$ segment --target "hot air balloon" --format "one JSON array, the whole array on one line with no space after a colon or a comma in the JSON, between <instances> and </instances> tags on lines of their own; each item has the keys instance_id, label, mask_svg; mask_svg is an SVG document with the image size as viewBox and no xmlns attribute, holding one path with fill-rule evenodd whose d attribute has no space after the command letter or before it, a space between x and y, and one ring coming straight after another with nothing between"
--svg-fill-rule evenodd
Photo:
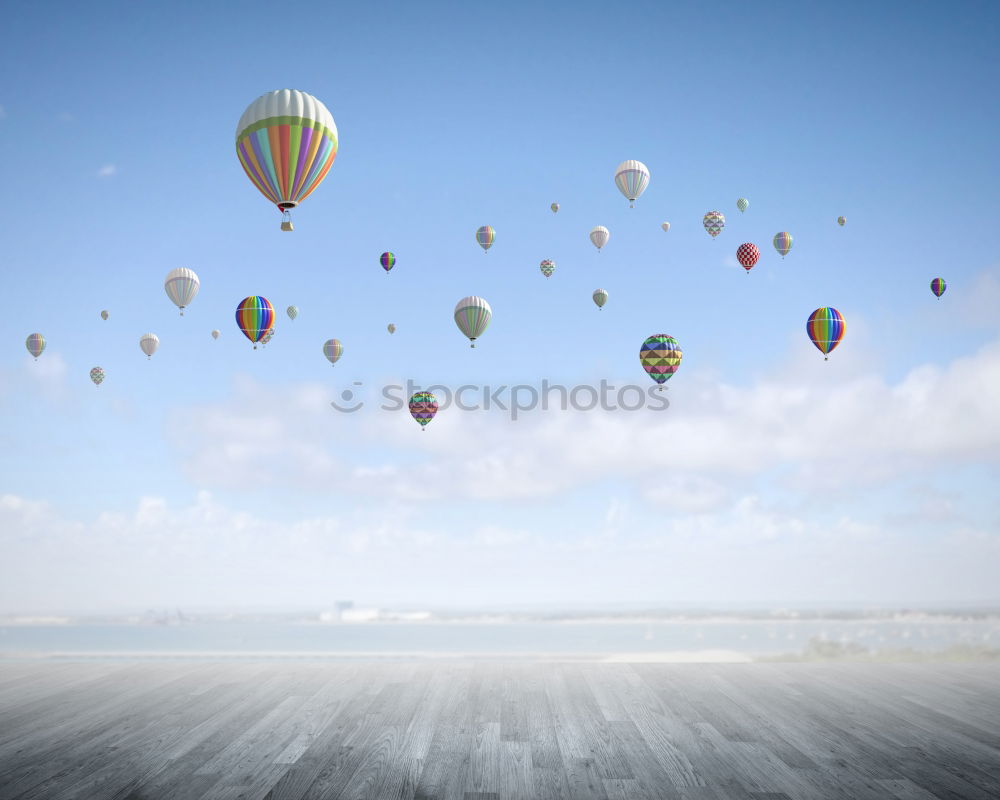
<instances>
[{"instance_id":1,"label":"hot air balloon","mask_svg":"<svg viewBox=\"0 0 1000 800\"><path fill-rule=\"evenodd\" d=\"M544 276L548 278L554 273L555 269L555 263L548 259L546 259L540 262L540 269Z\"/></svg>"},{"instance_id":2,"label":"hot air balloon","mask_svg":"<svg viewBox=\"0 0 1000 800\"><path fill-rule=\"evenodd\" d=\"M159 339L154 333L146 333L140 338L139 345L141 350L150 360L152 355L156 352L159 346Z\"/></svg>"},{"instance_id":3,"label":"hot air balloon","mask_svg":"<svg viewBox=\"0 0 1000 800\"><path fill-rule=\"evenodd\" d=\"M830 307L821 307L812 312L807 321L807 332L812 342L824 355L826 361L828 355L840 342L844 334L845 328L844 320L841 314L837 309Z\"/></svg>"},{"instance_id":4,"label":"hot air balloon","mask_svg":"<svg viewBox=\"0 0 1000 800\"><path fill-rule=\"evenodd\" d=\"M169 272L165 280L164 288L171 301L181 309L180 314L183 315L183 309L192 302L199 290L200 284L199 278L193 270L186 268L178 268Z\"/></svg>"},{"instance_id":5,"label":"hot air balloon","mask_svg":"<svg viewBox=\"0 0 1000 800\"><path fill-rule=\"evenodd\" d=\"M649 183L650 175L646 166L641 162L634 160L628 160L621 163L617 168L615 174L615 183L623 195L629 200L630 208L634 206L634 202L645 190Z\"/></svg>"},{"instance_id":6,"label":"hot air balloon","mask_svg":"<svg viewBox=\"0 0 1000 800\"><path fill-rule=\"evenodd\" d=\"M947 288L947 284L943 278L936 278L931 281L930 286L932 292L939 298L943 295Z\"/></svg>"},{"instance_id":7,"label":"hot air balloon","mask_svg":"<svg viewBox=\"0 0 1000 800\"><path fill-rule=\"evenodd\" d=\"M783 258L790 251L793 241L791 234L787 232L780 232L774 235L773 243L775 248L781 255Z\"/></svg>"},{"instance_id":8,"label":"hot air balloon","mask_svg":"<svg viewBox=\"0 0 1000 800\"><path fill-rule=\"evenodd\" d=\"M392 269L396 262L396 258L393 252L382 252L380 259L380 264L387 274Z\"/></svg>"},{"instance_id":9,"label":"hot air balloon","mask_svg":"<svg viewBox=\"0 0 1000 800\"><path fill-rule=\"evenodd\" d=\"M740 197L737 201L737 208L741 213L746 211L749 206L749 203L748 199Z\"/></svg>"},{"instance_id":10,"label":"hot air balloon","mask_svg":"<svg viewBox=\"0 0 1000 800\"><path fill-rule=\"evenodd\" d=\"M557 213L559 211L560 207L559 203L552 203L550 207L553 213Z\"/></svg>"},{"instance_id":11,"label":"hot air balloon","mask_svg":"<svg viewBox=\"0 0 1000 800\"><path fill-rule=\"evenodd\" d=\"M476 239L479 245L483 248L484 252L488 250L494 243L495 239L495 231L490 225L485 225L476 230Z\"/></svg>"},{"instance_id":12,"label":"hot air balloon","mask_svg":"<svg viewBox=\"0 0 1000 800\"><path fill-rule=\"evenodd\" d=\"M396 326L391 323L387 325L387 329L390 334L394 334L396 330Z\"/></svg>"},{"instance_id":13,"label":"hot air balloon","mask_svg":"<svg viewBox=\"0 0 1000 800\"><path fill-rule=\"evenodd\" d=\"M256 344L272 326L274 322L274 310L269 301L261 296L249 296L240 302L236 310L236 319L238 326L243 333L254 345L256 350Z\"/></svg>"},{"instance_id":14,"label":"hot air balloon","mask_svg":"<svg viewBox=\"0 0 1000 800\"><path fill-rule=\"evenodd\" d=\"M838 216L837 221L840 226L844 226L846 223L846 217L844 216Z\"/></svg>"},{"instance_id":15,"label":"hot air balloon","mask_svg":"<svg viewBox=\"0 0 1000 800\"><path fill-rule=\"evenodd\" d=\"M435 416L439 407L436 398L432 393L424 391L414 393L409 400L409 410L414 420L425 430L427 425Z\"/></svg>"},{"instance_id":16,"label":"hot air balloon","mask_svg":"<svg viewBox=\"0 0 1000 800\"><path fill-rule=\"evenodd\" d=\"M752 243L743 243L737 250L736 256L739 262L745 269L749 276L749 272L759 259L760 253L756 245Z\"/></svg>"},{"instance_id":17,"label":"hot air balloon","mask_svg":"<svg viewBox=\"0 0 1000 800\"><path fill-rule=\"evenodd\" d=\"M714 238L718 236L725 226L725 217L720 211L710 211L705 214L703 218L703 225L708 234Z\"/></svg>"},{"instance_id":18,"label":"hot air balloon","mask_svg":"<svg viewBox=\"0 0 1000 800\"><path fill-rule=\"evenodd\" d=\"M669 231L670 227L670 223L666 221L664 221L661 225L662 230L665 232Z\"/></svg>"},{"instance_id":19,"label":"hot air balloon","mask_svg":"<svg viewBox=\"0 0 1000 800\"><path fill-rule=\"evenodd\" d=\"M285 310L288 316L291 320L295 320L299 313L298 306L291 305Z\"/></svg>"},{"instance_id":20,"label":"hot air balloon","mask_svg":"<svg viewBox=\"0 0 1000 800\"><path fill-rule=\"evenodd\" d=\"M328 339L323 346L323 353L333 366L338 360L339 360L343 353L343 346L339 339Z\"/></svg>"},{"instance_id":21,"label":"hot air balloon","mask_svg":"<svg viewBox=\"0 0 1000 800\"><path fill-rule=\"evenodd\" d=\"M39 333L33 333L26 338L25 345L29 353L37 360L46 347L46 341L43 335Z\"/></svg>"},{"instance_id":22,"label":"hot air balloon","mask_svg":"<svg viewBox=\"0 0 1000 800\"><path fill-rule=\"evenodd\" d=\"M105 377L105 371L100 367L95 367L90 370L90 378L95 385L98 386L102 383Z\"/></svg>"},{"instance_id":23,"label":"hot air balloon","mask_svg":"<svg viewBox=\"0 0 1000 800\"><path fill-rule=\"evenodd\" d=\"M339 142L337 129L332 116L324 104L311 95L296 90L284 89L264 94L248 106L239 121L236 131L236 151L244 170L257 189L282 212L281 230L289 231L293 229L288 212L313 192L326 176L336 157Z\"/></svg>"},{"instance_id":24,"label":"hot air balloon","mask_svg":"<svg viewBox=\"0 0 1000 800\"><path fill-rule=\"evenodd\" d=\"M457 303L454 312L454 318L457 325L464 335L468 337L471 343L471 347L475 347L474 343L488 327L492 317L492 309L486 300L477 296L470 296L464 298Z\"/></svg>"},{"instance_id":25,"label":"hot air balloon","mask_svg":"<svg viewBox=\"0 0 1000 800\"><path fill-rule=\"evenodd\" d=\"M682 351L680 346L674 338L665 334L658 334L649 337L643 343L640 349L640 360L643 367L653 380L662 386L678 369L682 359Z\"/></svg>"},{"instance_id":26,"label":"hot air balloon","mask_svg":"<svg viewBox=\"0 0 1000 800\"><path fill-rule=\"evenodd\" d=\"M592 296L594 302L600 310L606 304L608 297L608 293L604 288L599 288L594 291Z\"/></svg>"},{"instance_id":27,"label":"hot air balloon","mask_svg":"<svg viewBox=\"0 0 1000 800\"><path fill-rule=\"evenodd\" d=\"M603 226L597 226L592 229L589 235L590 239L594 245L600 251L604 245L605 246L609 239L610 235L609 230Z\"/></svg>"},{"instance_id":28,"label":"hot air balloon","mask_svg":"<svg viewBox=\"0 0 1000 800\"><path fill-rule=\"evenodd\" d=\"M260 341L261 345L265 347L270 342L273 337L275 330L273 326L267 330L261 338Z\"/></svg>"},{"instance_id":29,"label":"hot air balloon","mask_svg":"<svg viewBox=\"0 0 1000 800\"><path fill-rule=\"evenodd\" d=\"M216 330L212 330L211 334L213 338L213 339L217 340L219 338L220 332L218 329L214 329Z\"/></svg>"},{"instance_id":30,"label":"hot air balloon","mask_svg":"<svg viewBox=\"0 0 1000 800\"><path fill-rule=\"evenodd\" d=\"M103 320L108 320L109 316L109 312L106 310L102 310L100 315Z\"/></svg>"}]
</instances>

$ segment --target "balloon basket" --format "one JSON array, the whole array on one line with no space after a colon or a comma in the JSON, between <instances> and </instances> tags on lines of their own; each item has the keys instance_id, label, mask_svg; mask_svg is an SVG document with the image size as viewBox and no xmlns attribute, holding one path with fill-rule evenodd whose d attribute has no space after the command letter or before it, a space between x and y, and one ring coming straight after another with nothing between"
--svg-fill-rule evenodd
<instances>
[{"instance_id":1,"label":"balloon basket","mask_svg":"<svg viewBox=\"0 0 1000 800\"><path fill-rule=\"evenodd\" d=\"M294 230L292 222L290 220L286 220L281 222L280 229L285 232L291 232Z\"/></svg>"}]
</instances>

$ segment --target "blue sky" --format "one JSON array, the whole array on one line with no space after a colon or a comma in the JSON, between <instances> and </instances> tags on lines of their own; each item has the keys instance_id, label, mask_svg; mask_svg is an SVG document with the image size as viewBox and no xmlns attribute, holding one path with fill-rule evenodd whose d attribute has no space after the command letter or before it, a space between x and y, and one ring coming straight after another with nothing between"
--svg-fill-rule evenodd
<instances>
[{"instance_id":1,"label":"blue sky","mask_svg":"<svg viewBox=\"0 0 1000 800\"><path fill-rule=\"evenodd\" d=\"M504 11L463 4L58 5L5 6L0 34L0 131L5 207L0 249L11 304L2 321L0 545L6 552L0 610L180 606L323 606L344 595L375 604L797 603L994 602L1000 554L997 457L1000 346L992 319L999 295L996 132L998 9L992 4L863 3L675 4L505 4ZM514 423L502 415L444 410L423 435L405 413L378 412L375 401L383 383L649 383L636 358L642 339L660 331L677 336L685 352L665 413L532 413ZM277 214L245 178L232 147L237 119L257 95L286 86L317 95L340 128L340 152L324 184L294 212L295 233L280 233ZM273 344L254 352L233 323L235 303L253 293L302 309L294 323L281 314ZM845 340L825 364L803 333L807 314L820 305L839 307L848 322ZM495 319L473 351L451 321L454 302L472 293L489 299ZM162 291L163 276L178 265L197 270L202 291L182 319ZM649 165L649 188L631 210L612 183L615 165L632 157ZM340 416L328 404L357 380L364 410ZM733 257L740 242L755 241L763 256L748 278ZM700 220L712 208L725 212L728 227L713 241ZM49 347L36 364L23 349L24 337L39 330ZM769 243L779 229L794 234L794 250L782 261ZM332 369L320 349L330 336L344 341L344 358ZM497 229L496 245L484 255L473 236L482 223ZM137 345L146 330L161 337L161 350L148 362ZM586 236L599 223L612 231L600 255ZM389 248L399 261L387 278L377 260ZM927 289L938 274L950 285L940 302ZM611 297L599 313L589 296L600 285ZM96 390L87 373L99 363L108 379ZM547 282L537 268L544 257L558 265Z\"/></svg>"}]
</instances>

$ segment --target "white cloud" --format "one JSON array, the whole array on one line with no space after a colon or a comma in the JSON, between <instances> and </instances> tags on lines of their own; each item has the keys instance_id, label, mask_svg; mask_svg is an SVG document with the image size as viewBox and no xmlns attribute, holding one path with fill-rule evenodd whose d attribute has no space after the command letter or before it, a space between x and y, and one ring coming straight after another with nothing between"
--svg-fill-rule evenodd
<instances>
[{"instance_id":1,"label":"white cloud","mask_svg":"<svg viewBox=\"0 0 1000 800\"><path fill-rule=\"evenodd\" d=\"M114 176L117 172L117 166L113 164L104 164L97 172L97 176L101 178L106 178Z\"/></svg>"}]
</instances>

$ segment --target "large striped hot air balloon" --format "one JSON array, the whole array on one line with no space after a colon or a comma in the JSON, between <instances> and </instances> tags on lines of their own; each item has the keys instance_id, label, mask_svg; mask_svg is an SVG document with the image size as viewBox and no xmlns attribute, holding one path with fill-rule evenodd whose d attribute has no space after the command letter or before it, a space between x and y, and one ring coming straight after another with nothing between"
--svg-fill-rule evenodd
<instances>
[{"instance_id":1,"label":"large striped hot air balloon","mask_svg":"<svg viewBox=\"0 0 1000 800\"><path fill-rule=\"evenodd\" d=\"M484 225L477 229L476 234L476 241L481 246L484 251L488 251L490 247L494 244L495 238L495 230L490 225Z\"/></svg>"},{"instance_id":2,"label":"large striped hot air balloon","mask_svg":"<svg viewBox=\"0 0 1000 800\"><path fill-rule=\"evenodd\" d=\"M650 174L646 166L641 162L634 160L628 160L621 163L617 168L615 174L615 182L620 191L629 201L630 207L634 207L634 202L647 188L650 178Z\"/></svg>"},{"instance_id":3,"label":"large striped hot air balloon","mask_svg":"<svg viewBox=\"0 0 1000 800\"><path fill-rule=\"evenodd\" d=\"M43 335L39 333L32 333L26 338L25 345L29 353L37 360L44 350L46 346L46 341Z\"/></svg>"},{"instance_id":4,"label":"large striped hot air balloon","mask_svg":"<svg viewBox=\"0 0 1000 800\"><path fill-rule=\"evenodd\" d=\"M791 249L793 241L791 234L787 232L778 232L773 239L773 244L775 248L783 258Z\"/></svg>"},{"instance_id":5,"label":"large striped hot air balloon","mask_svg":"<svg viewBox=\"0 0 1000 800\"><path fill-rule=\"evenodd\" d=\"M256 343L270 330L274 323L274 311L270 302L262 296L249 296L240 302L236 310L236 319L238 326L243 333L254 345L256 350Z\"/></svg>"},{"instance_id":6,"label":"large striped hot air balloon","mask_svg":"<svg viewBox=\"0 0 1000 800\"><path fill-rule=\"evenodd\" d=\"M409 410L414 420L425 430L427 425L435 416L439 407L436 398L432 393L424 391L414 393L409 400Z\"/></svg>"},{"instance_id":7,"label":"large striped hot air balloon","mask_svg":"<svg viewBox=\"0 0 1000 800\"><path fill-rule=\"evenodd\" d=\"M812 342L824 355L824 360L828 360L828 355L840 342L844 334L845 326L843 317L839 311L832 307L821 307L812 312L807 321L807 332Z\"/></svg>"},{"instance_id":8,"label":"large striped hot air balloon","mask_svg":"<svg viewBox=\"0 0 1000 800\"><path fill-rule=\"evenodd\" d=\"M182 316L185 307L191 303L198 293L200 286L200 281L197 275L193 270L186 268L178 268L170 271L166 277L164 285L165 292L173 303L178 306Z\"/></svg>"},{"instance_id":9,"label":"large striped hot air balloon","mask_svg":"<svg viewBox=\"0 0 1000 800\"><path fill-rule=\"evenodd\" d=\"M678 369L682 359L682 350L676 339L666 334L658 334L649 337L644 341L640 349L640 360L644 369L654 381L662 386Z\"/></svg>"},{"instance_id":10,"label":"large striped hot air balloon","mask_svg":"<svg viewBox=\"0 0 1000 800\"><path fill-rule=\"evenodd\" d=\"M706 231L713 239L719 235L725 226L725 217L720 211L710 211L705 214L703 218L703 225Z\"/></svg>"},{"instance_id":11,"label":"large striped hot air balloon","mask_svg":"<svg viewBox=\"0 0 1000 800\"><path fill-rule=\"evenodd\" d=\"M933 279L930 284L931 291L939 298L943 295L947 288L947 284L943 278L938 277Z\"/></svg>"},{"instance_id":12,"label":"large striped hot air balloon","mask_svg":"<svg viewBox=\"0 0 1000 800\"><path fill-rule=\"evenodd\" d=\"M605 226L596 226L591 231L589 235L590 240L599 251L606 245L610 237L610 232Z\"/></svg>"},{"instance_id":13,"label":"large striped hot air balloon","mask_svg":"<svg viewBox=\"0 0 1000 800\"><path fill-rule=\"evenodd\" d=\"M323 353L333 366L341 357L344 349L341 341L334 338L326 341L323 346Z\"/></svg>"},{"instance_id":14,"label":"large striped hot air balloon","mask_svg":"<svg viewBox=\"0 0 1000 800\"><path fill-rule=\"evenodd\" d=\"M297 90L283 89L262 95L249 105L240 119L236 131L236 151L244 170L257 189L282 212L282 230L291 231L292 227L288 213L313 192L326 176L337 154L339 142L337 129L332 116L324 104L315 97Z\"/></svg>"},{"instance_id":15,"label":"large striped hot air balloon","mask_svg":"<svg viewBox=\"0 0 1000 800\"><path fill-rule=\"evenodd\" d=\"M392 269L396 262L396 258L393 252L388 251L381 253L380 260L380 264L387 274Z\"/></svg>"},{"instance_id":16,"label":"large striped hot air balloon","mask_svg":"<svg viewBox=\"0 0 1000 800\"><path fill-rule=\"evenodd\" d=\"M471 347L475 347L474 341L487 329L492 317L492 311L490 306L484 298L476 296L470 296L464 298L457 303L454 310L454 318L457 325L464 335L468 337L471 343Z\"/></svg>"},{"instance_id":17,"label":"large striped hot air balloon","mask_svg":"<svg viewBox=\"0 0 1000 800\"><path fill-rule=\"evenodd\" d=\"M556 266L554 262L548 259L546 259L540 262L540 269L543 275L547 278L551 277L555 270Z\"/></svg>"},{"instance_id":18,"label":"large striped hot air balloon","mask_svg":"<svg viewBox=\"0 0 1000 800\"><path fill-rule=\"evenodd\" d=\"M760 252L756 245L752 243L743 243L738 249L736 255L739 262L745 269L747 275L760 258Z\"/></svg>"}]
</instances>

